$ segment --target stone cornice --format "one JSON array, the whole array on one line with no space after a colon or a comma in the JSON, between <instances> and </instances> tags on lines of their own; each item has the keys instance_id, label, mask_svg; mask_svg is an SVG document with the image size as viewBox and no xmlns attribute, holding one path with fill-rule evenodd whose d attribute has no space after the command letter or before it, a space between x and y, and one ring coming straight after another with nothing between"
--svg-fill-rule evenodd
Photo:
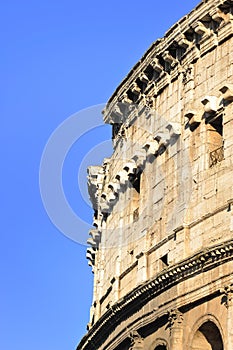
<instances>
[{"instance_id":1,"label":"stone cornice","mask_svg":"<svg viewBox=\"0 0 233 350\"><path fill-rule=\"evenodd\" d=\"M113 124L115 119L111 116L118 102L129 103L127 93L130 90L137 100L136 103L140 103L143 98L143 94L147 94L148 89L150 90L152 85L156 88L153 94L157 94L173 80L175 79L182 73L184 66L188 67L192 63L194 63L197 59L216 47L219 44L233 34L233 24L232 15L230 15L230 6L233 6L232 1L216 0L214 2L210 0L203 0L194 10L184 17L169 29L163 38L155 41L118 87L110 99L106 108L103 113L105 122ZM152 66L157 75L148 81L143 77L149 65ZM146 86L142 91L138 85L140 81Z\"/></svg>"},{"instance_id":2,"label":"stone cornice","mask_svg":"<svg viewBox=\"0 0 233 350\"><path fill-rule=\"evenodd\" d=\"M110 349L115 349L124 341L131 330L151 329L151 323L154 323L156 319L158 324L162 319L166 319L167 325L165 326L169 327L169 314L175 310L180 311L184 314L192 307L199 305L220 295L225 296L225 301L227 302L226 298L231 297L228 291L232 289L233 284L230 282L232 281L231 277L231 273L227 275L207 283L207 284L200 289L199 285L196 289L186 293L171 298L157 308L151 309L139 316L136 320L132 319L125 327L122 327L119 333L110 339L107 345ZM215 286L212 285L214 281ZM225 303L223 304L227 307ZM110 343L112 345L109 347Z\"/></svg>"},{"instance_id":3,"label":"stone cornice","mask_svg":"<svg viewBox=\"0 0 233 350\"><path fill-rule=\"evenodd\" d=\"M233 252L233 240L229 240L229 241L207 248L180 262L162 271L153 278L137 287L117 302L95 323L86 336L82 340L76 350L96 350L105 340L114 329L116 325L134 313L136 309L143 307L146 303L181 281L191 278L198 274L212 269L217 266L232 260Z\"/></svg>"}]
</instances>

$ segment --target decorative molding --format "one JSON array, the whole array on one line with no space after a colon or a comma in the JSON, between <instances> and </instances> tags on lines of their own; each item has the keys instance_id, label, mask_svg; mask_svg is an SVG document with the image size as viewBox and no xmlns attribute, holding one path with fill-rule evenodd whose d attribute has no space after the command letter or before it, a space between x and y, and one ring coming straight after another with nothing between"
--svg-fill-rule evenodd
<instances>
[{"instance_id":1,"label":"decorative molding","mask_svg":"<svg viewBox=\"0 0 233 350\"><path fill-rule=\"evenodd\" d=\"M115 325L122 321L126 318L133 314L138 307L143 307L146 303L181 281L192 278L196 275L215 268L215 267L232 260L233 254L233 240L229 240L229 241L207 248L176 264L167 268L148 281L140 285L126 295L116 303L111 306L97 321L78 345L77 350L96 350L96 348L102 344L115 327Z\"/></svg>"},{"instance_id":2,"label":"decorative molding","mask_svg":"<svg viewBox=\"0 0 233 350\"><path fill-rule=\"evenodd\" d=\"M180 70L176 68L179 61L183 67L187 67L209 51L214 49L218 45L220 45L231 36L233 36L233 18L231 11L230 3L226 1L216 0L215 5L210 1L204 1L196 7L196 9L176 23L166 34L164 38L158 40L154 43L130 72L117 89L110 99L107 106L103 112L105 122L113 123L111 115L115 105L118 101L123 102L132 103L132 101L125 92L131 90L139 102L143 97L140 89L136 82L137 79L147 85L155 81L158 94L166 86L170 83L169 74L163 66L160 61L159 57L163 57L163 59L171 65L172 79L175 79L180 74ZM198 40L193 34L193 40L187 38L187 33L190 27L196 32L200 37ZM174 42L176 43L177 55L178 58L174 58L169 52ZM211 24L206 21L206 14L208 14L216 24L216 28L212 29ZM149 79L147 74L141 73L146 71L149 65L154 72Z\"/></svg>"}]
</instances>

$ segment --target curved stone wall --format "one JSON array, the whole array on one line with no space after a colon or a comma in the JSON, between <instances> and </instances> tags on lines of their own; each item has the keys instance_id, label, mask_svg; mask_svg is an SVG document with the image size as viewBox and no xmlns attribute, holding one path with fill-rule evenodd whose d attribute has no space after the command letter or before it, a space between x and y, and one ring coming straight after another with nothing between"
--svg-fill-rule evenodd
<instances>
[{"instance_id":1,"label":"curved stone wall","mask_svg":"<svg viewBox=\"0 0 233 350\"><path fill-rule=\"evenodd\" d=\"M232 213L233 193L232 169L233 159L233 15L233 1L210 0L202 2L188 15L175 24L164 37L153 44L113 94L103 112L105 122L112 124L114 154L101 165L88 168L88 188L94 211L94 220L88 243L87 258L94 272L94 290L88 334L84 337L77 349L150 349L154 350L207 349L229 350L233 348L231 291L233 283L232 270L233 243L232 239L233 219Z\"/></svg>"}]
</instances>

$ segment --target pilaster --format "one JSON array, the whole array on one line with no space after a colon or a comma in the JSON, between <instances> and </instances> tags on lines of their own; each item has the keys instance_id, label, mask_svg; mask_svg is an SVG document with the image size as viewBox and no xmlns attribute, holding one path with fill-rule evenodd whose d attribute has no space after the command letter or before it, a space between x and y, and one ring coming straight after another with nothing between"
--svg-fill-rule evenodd
<instances>
[{"instance_id":1,"label":"pilaster","mask_svg":"<svg viewBox=\"0 0 233 350\"><path fill-rule=\"evenodd\" d=\"M176 309L177 310L171 310L169 313L169 317L168 319L170 331L170 350L179 350L183 349L183 315L180 311Z\"/></svg>"}]
</instances>

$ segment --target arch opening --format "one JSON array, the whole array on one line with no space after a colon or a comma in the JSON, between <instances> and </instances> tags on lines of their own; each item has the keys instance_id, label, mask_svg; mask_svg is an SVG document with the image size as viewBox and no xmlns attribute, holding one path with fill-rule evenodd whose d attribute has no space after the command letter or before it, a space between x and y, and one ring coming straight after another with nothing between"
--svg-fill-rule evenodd
<instances>
[{"instance_id":1,"label":"arch opening","mask_svg":"<svg viewBox=\"0 0 233 350\"><path fill-rule=\"evenodd\" d=\"M191 350L224 350L222 338L221 334L218 328L213 322L209 321L203 323L196 332L193 339L192 343Z\"/></svg>"},{"instance_id":2,"label":"arch opening","mask_svg":"<svg viewBox=\"0 0 233 350\"><path fill-rule=\"evenodd\" d=\"M157 347L153 350L167 350L167 347L164 345L160 345L156 346Z\"/></svg>"}]
</instances>

